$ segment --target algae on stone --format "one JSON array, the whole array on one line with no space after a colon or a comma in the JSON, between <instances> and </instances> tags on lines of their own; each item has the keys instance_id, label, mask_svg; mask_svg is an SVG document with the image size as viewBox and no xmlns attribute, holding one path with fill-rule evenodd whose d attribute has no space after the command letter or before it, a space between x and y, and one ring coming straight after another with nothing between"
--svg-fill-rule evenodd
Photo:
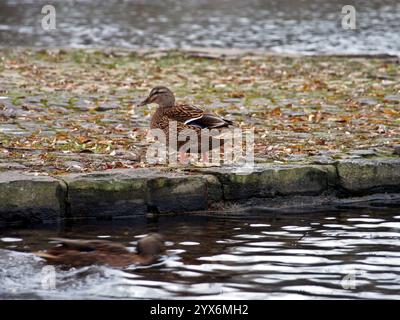
<instances>
[{"instance_id":1,"label":"algae on stone","mask_svg":"<svg viewBox=\"0 0 400 320\"><path fill-rule=\"evenodd\" d=\"M42 222L46 220L56 220L64 217L64 207L66 191L66 187L63 182L54 178L47 176L36 176L16 171L0 172L0 222L5 221L19 221L21 220L29 222L34 221Z\"/></svg>"},{"instance_id":2,"label":"algae on stone","mask_svg":"<svg viewBox=\"0 0 400 320\"><path fill-rule=\"evenodd\" d=\"M146 211L146 180L141 178L135 179L128 175L119 171L117 172L94 173L88 174L74 174L63 177L68 187L68 215L73 217L80 216L92 217L107 216L132 216L143 215Z\"/></svg>"},{"instance_id":3,"label":"algae on stone","mask_svg":"<svg viewBox=\"0 0 400 320\"><path fill-rule=\"evenodd\" d=\"M287 165L287 166L263 164L256 166L253 172L245 174L237 174L228 168L224 169L207 169L203 171L209 174L215 174L219 179L223 188L224 198L228 200L245 199L253 197L272 197L277 195L300 194L318 194L325 190L329 187L330 176L327 170L321 168L323 166L301 165Z\"/></svg>"},{"instance_id":4,"label":"algae on stone","mask_svg":"<svg viewBox=\"0 0 400 320\"><path fill-rule=\"evenodd\" d=\"M181 212L199 210L206 210L208 206L207 199L207 181L201 176L186 176L170 177L158 177L149 179L147 184L148 192L148 204L155 210L159 212Z\"/></svg>"},{"instance_id":5,"label":"algae on stone","mask_svg":"<svg viewBox=\"0 0 400 320\"><path fill-rule=\"evenodd\" d=\"M343 160L337 164L340 186L348 191L357 192L379 189L390 188L397 191L400 190L400 159L392 158L388 158L386 159L362 160L363 159L351 160Z\"/></svg>"}]
</instances>

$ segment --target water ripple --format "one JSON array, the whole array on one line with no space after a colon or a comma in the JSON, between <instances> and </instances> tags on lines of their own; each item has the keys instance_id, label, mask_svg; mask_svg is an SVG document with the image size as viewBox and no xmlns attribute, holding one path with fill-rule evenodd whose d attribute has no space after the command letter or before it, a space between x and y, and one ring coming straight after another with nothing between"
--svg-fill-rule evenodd
<instances>
[{"instance_id":1,"label":"water ripple","mask_svg":"<svg viewBox=\"0 0 400 320\"><path fill-rule=\"evenodd\" d=\"M397 32L400 25L399 12L400 8L397 0L375 0L363 1L361 7L355 3L357 14L357 30L344 30L340 25L342 4L334 1L305 0L301 1L281 0L259 1L222 0L218 1L210 0L186 1L171 0L146 2L141 0L82 1L66 0L53 0L57 13L57 28L49 32L42 29L38 15L46 0L29 1L19 0L0 1L0 46L36 46L41 48L58 46L87 47L169 48L210 47L260 49L275 52L294 53L389 53L398 54L400 50L400 39Z\"/></svg>"},{"instance_id":2,"label":"water ripple","mask_svg":"<svg viewBox=\"0 0 400 320\"><path fill-rule=\"evenodd\" d=\"M351 211L327 217L326 213L296 216L283 216L272 222L270 217L253 217L247 220L189 216L163 217L146 225L135 220L91 223L81 223L54 230L16 229L3 229L0 244L0 298L107 299L159 299L167 297L181 299L193 298L204 299L261 299L354 298L399 299L400 277L400 236L397 209L380 209L374 213L369 210ZM75 269L56 268L56 290L47 290L42 287L42 272L45 262L28 252L45 249L54 245L48 239L55 236L80 237L83 233L88 240L106 236L129 247L136 246L136 239L155 231L161 231L168 242L167 253L158 263L148 267L131 266L122 271L103 266L94 266ZM20 239L8 243L7 239Z\"/></svg>"}]
</instances>

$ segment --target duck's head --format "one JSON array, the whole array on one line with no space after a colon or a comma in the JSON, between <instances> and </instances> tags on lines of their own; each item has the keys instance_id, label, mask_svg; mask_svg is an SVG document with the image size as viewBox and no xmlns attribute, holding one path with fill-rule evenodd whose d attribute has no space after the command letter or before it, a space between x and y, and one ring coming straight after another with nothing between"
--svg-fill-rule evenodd
<instances>
[{"instance_id":1,"label":"duck's head","mask_svg":"<svg viewBox=\"0 0 400 320\"><path fill-rule=\"evenodd\" d=\"M167 87L161 86L155 86L150 92L147 98L138 105L139 106L143 106L151 103L155 103L159 105L161 107L170 107L174 106L175 102L175 98L174 95L171 90L170 91Z\"/></svg>"},{"instance_id":2,"label":"duck's head","mask_svg":"<svg viewBox=\"0 0 400 320\"><path fill-rule=\"evenodd\" d=\"M164 239L163 238L160 234L151 234L139 240L137 246L137 252L140 256L145 257L152 257L154 258L164 253L165 251Z\"/></svg>"}]
</instances>

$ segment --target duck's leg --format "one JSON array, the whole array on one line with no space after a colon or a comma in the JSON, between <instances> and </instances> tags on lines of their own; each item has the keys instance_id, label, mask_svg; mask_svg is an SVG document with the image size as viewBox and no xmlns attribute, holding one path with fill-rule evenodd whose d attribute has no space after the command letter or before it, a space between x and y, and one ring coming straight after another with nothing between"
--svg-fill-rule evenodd
<instances>
[{"instance_id":1,"label":"duck's leg","mask_svg":"<svg viewBox=\"0 0 400 320\"><path fill-rule=\"evenodd\" d=\"M205 151L201 153L201 161L205 163L209 163L209 152L207 151Z\"/></svg>"},{"instance_id":2,"label":"duck's leg","mask_svg":"<svg viewBox=\"0 0 400 320\"><path fill-rule=\"evenodd\" d=\"M185 151L179 151L179 163L184 165L188 163L188 158Z\"/></svg>"}]
</instances>

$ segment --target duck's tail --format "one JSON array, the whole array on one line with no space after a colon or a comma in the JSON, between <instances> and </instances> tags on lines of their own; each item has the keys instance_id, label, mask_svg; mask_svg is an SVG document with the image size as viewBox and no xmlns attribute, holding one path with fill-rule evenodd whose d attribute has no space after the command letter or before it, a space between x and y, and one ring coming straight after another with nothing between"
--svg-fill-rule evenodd
<instances>
[{"instance_id":1,"label":"duck's tail","mask_svg":"<svg viewBox=\"0 0 400 320\"><path fill-rule=\"evenodd\" d=\"M49 254L45 252L41 251L36 251L38 252L34 252L35 255L39 257L43 258L47 260L54 260L58 257L57 256Z\"/></svg>"}]
</instances>

